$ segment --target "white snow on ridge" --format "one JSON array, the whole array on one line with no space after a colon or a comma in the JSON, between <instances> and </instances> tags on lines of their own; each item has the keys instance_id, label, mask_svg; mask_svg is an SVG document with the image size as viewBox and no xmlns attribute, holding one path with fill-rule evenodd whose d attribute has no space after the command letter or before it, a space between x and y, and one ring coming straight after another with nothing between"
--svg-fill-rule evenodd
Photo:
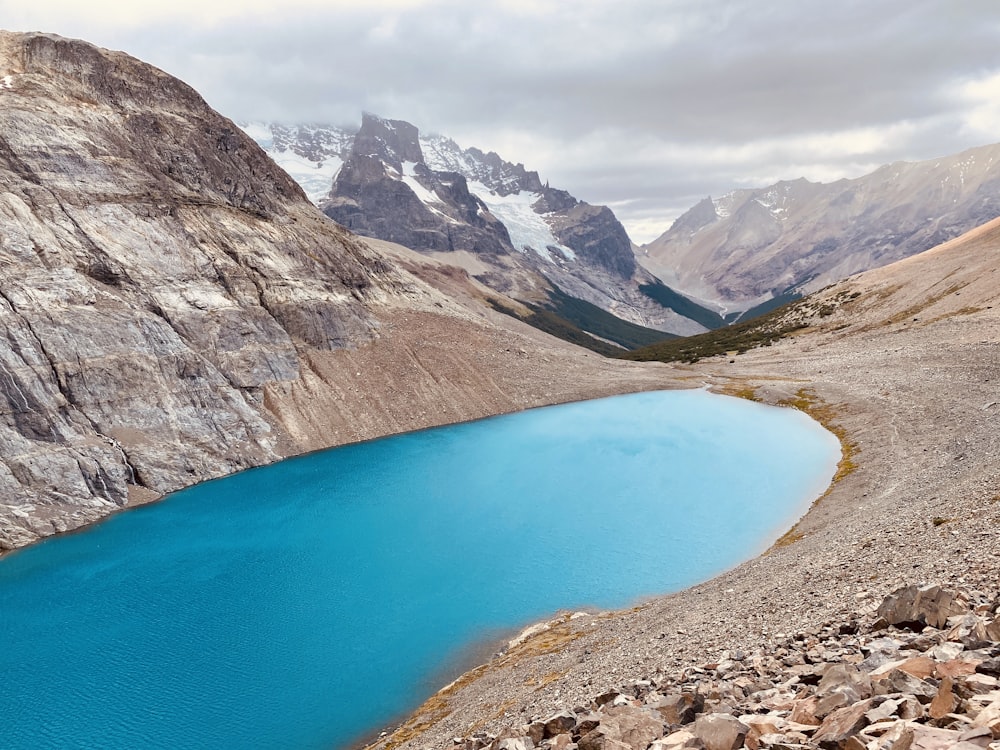
<instances>
[{"instance_id":1,"label":"white snow on ridge","mask_svg":"<svg viewBox=\"0 0 1000 750\"><path fill-rule=\"evenodd\" d=\"M325 149L326 153L321 160L314 160L297 153L289 148L280 148L275 145L274 129L269 123L253 122L240 125L241 129L257 142L274 161L302 187L310 201L317 204L329 195L333 181L343 165L343 159ZM314 134L319 129L303 126L299 130Z\"/></svg>"},{"instance_id":2,"label":"white snow on ridge","mask_svg":"<svg viewBox=\"0 0 1000 750\"><path fill-rule=\"evenodd\" d=\"M411 189L424 204L438 203L439 204L444 203L434 191L429 190L419 183L416 178L416 162L411 162L407 161L402 163L403 171L399 178Z\"/></svg>"},{"instance_id":3,"label":"white snow on ridge","mask_svg":"<svg viewBox=\"0 0 1000 750\"><path fill-rule=\"evenodd\" d=\"M521 252L530 249L549 262L556 262L547 247L556 247L567 259L575 259L575 254L571 249L560 243L543 217L533 210L532 205L541 197L539 194L526 192L500 196L492 192L482 183L468 182L469 190L484 202L492 214L498 218L506 227L515 248Z\"/></svg>"},{"instance_id":4,"label":"white snow on ridge","mask_svg":"<svg viewBox=\"0 0 1000 750\"><path fill-rule=\"evenodd\" d=\"M473 165L469 163L457 145L449 139L441 136L423 136L419 141L425 164L434 171L446 171L457 172L467 176L473 173Z\"/></svg>"},{"instance_id":5,"label":"white snow on ridge","mask_svg":"<svg viewBox=\"0 0 1000 750\"><path fill-rule=\"evenodd\" d=\"M270 152L273 147L273 134L271 128L268 124L259 122L240 124L240 128L263 148L265 151Z\"/></svg>"},{"instance_id":6,"label":"white snow on ridge","mask_svg":"<svg viewBox=\"0 0 1000 750\"><path fill-rule=\"evenodd\" d=\"M335 177L344 163L339 157L330 157L320 162L313 162L290 151L275 152L268 151L269 156L297 182L303 189L311 202L318 203L330 193Z\"/></svg>"}]
</instances>

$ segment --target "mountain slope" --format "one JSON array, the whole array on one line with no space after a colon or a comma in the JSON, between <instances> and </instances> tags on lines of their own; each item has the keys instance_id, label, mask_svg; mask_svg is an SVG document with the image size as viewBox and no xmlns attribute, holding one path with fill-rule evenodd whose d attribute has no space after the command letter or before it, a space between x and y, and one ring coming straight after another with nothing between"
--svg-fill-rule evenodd
<instances>
[{"instance_id":1,"label":"mountain slope","mask_svg":"<svg viewBox=\"0 0 1000 750\"><path fill-rule=\"evenodd\" d=\"M52 35L2 33L0 37L0 319L0 550L17 547L190 484L312 448L572 398L582 385L538 386L548 369L590 371L594 358L559 347L540 364L525 357L496 357L497 351L550 352L551 343L497 327L478 287L460 269L433 272L411 261L410 267L431 279L450 278L449 293L464 293L464 308L326 218L254 142L180 81L128 56ZM414 352L409 360L388 359L396 369L360 369L382 350Z\"/></svg>"},{"instance_id":2,"label":"mountain slope","mask_svg":"<svg viewBox=\"0 0 1000 750\"><path fill-rule=\"evenodd\" d=\"M318 175L334 174L326 196L317 199L318 191L309 193L327 215L353 231L371 237L396 242L425 253L451 253L454 262L467 255L474 259L477 280L528 303L557 307L560 292L581 299L632 323L679 334L703 330L703 318L689 316L693 301L673 306L641 292L640 286L658 283L649 273L638 267L627 233L608 207L592 206L542 182L537 173L475 148L464 149L445 136L423 135L410 123L365 114L356 132L334 127L249 124L245 129L305 187L318 184Z\"/></svg>"},{"instance_id":3,"label":"mountain slope","mask_svg":"<svg viewBox=\"0 0 1000 750\"><path fill-rule=\"evenodd\" d=\"M717 200L706 198L683 215L662 236L640 249L639 257L644 266L677 288L741 310L792 290L809 292L857 272L887 264L935 246L1000 215L1000 145L990 145L932 161L885 165L867 176L826 184L812 183L804 179L778 183L767 188L734 191Z\"/></svg>"}]
</instances>

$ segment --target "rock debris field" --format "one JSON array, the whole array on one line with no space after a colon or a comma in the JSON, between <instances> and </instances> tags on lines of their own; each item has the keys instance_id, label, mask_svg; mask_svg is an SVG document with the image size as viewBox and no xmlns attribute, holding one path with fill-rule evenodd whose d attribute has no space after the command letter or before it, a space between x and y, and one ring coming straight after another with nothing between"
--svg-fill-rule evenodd
<instances>
[{"instance_id":1,"label":"rock debris field","mask_svg":"<svg viewBox=\"0 0 1000 750\"><path fill-rule=\"evenodd\" d=\"M531 750L536 747L557 750L670 750L693 747L707 750L824 748L828 750L915 750L1000 748L1000 600L997 596L951 587L910 585L889 595L874 612L860 612L852 617L784 637L772 650L725 651L718 660L652 679L636 680L593 697L589 702L493 735L481 731L452 742L460 750Z\"/></svg>"}]
</instances>

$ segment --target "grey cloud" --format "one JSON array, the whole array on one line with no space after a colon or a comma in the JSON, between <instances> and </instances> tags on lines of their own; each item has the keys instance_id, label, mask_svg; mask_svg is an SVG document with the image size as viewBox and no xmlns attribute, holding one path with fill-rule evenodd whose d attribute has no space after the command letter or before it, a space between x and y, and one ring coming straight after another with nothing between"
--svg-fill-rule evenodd
<instances>
[{"instance_id":1,"label":"grey cloud","mask_svg":"<svg viewBox=\"0 0 1000 750\"><path fill-rule=\"evenodd\" d=\"M233 118L345 124L359 121L362 109L408 120L425 130L441 132L524 163L587 201L615 203L623 220L647 221L660 204L666 223L694 200L745 184L801 174L845 174L896 158L927 158L979 144L963 142L963 115L954 91L962 82L1000 70L996 47L1000 24L994 0L840 0L790 0L752 3L727 0L638 0L557 4L519 13L500 4L446 0L395 11L363 8L290 12L284 21L264 23L249 16L205 29L179 22L138 30L95 29L97 43L122 48L179 76L198 88L212 105ZM873 139L865 152L809 153L808 137L854 131L861 128L892 130L893 139ZM500 149L518 131L526 150L516 153Z\"/></svg>"}]
</instances>

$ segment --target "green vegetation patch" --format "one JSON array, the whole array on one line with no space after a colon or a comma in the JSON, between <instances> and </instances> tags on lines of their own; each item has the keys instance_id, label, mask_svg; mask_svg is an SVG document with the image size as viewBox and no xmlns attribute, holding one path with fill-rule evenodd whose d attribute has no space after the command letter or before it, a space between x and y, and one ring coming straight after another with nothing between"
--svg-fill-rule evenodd
<instances>
[{"instance_id":1,"label":"green vegetation patch","mask_svg":"<svg viewBox=\"0 0 1000 750\"><path fill-rule=\"evenodd\" d=\"M678 338L674 335L637 325L621 319L588 302L573 297L554 287L545 302L535 303L520 302L529 312L518 311L497 298L490 298L486 301L497 311L515 317L536 328L564 340L608 357L618 356L625 349L632 349L668 339Z\"/></svg>"},{"instance_id":2,"label":"green vegetation patch","mask_svg":"<svg viewBox=\"0 0 1000 750\"><path fill-rule=\"evenodd\" d=\"M486 300L494 310L518 319L536 328L556 337L585 348L607 357L614 357L621 353L623 349L591 336L551 311L531 305L525 305L529 310L528 314L520 313L497 299L491 297Z\"/></svg>"},{"instance_id":3,"label":"green vegetation patch","mask_svg":"<svg viewBox=\"0 0 1000 750\"><path fill-rule=\"evenodd\" d=\"M694 363L703 358L735 352L741 353L762 346L767 346L797 330L805 327L802 316L795 314L795 303L789 303L763 316L693 336L665 341L636 350L620 354L619 358L641 361L685 362Z\"/></svg>"},{"instance_id":4,"label":"green vegetation patch","mask_svg":"<svg viewBox=\"0 0 1000 750\"><path fill-rule=\"evenodd\" d=\"M727 323L720 314L695 302L687 297L675 291L658 280L653 283L640 285L639 291L662 306L688 318L711 330L723 327Z\"/></svg>"},{"instance_id":5,"label":"green vegetation patch","mask_svg":"<svg viewBox=\"0 0 1000 750\"><path fill-rule=\"evenodd\" d=\"M626 349L635 349L669 339L677 339L676 335L638 325L621 319L589 302L570 296L555 286L543 307L549 310L583 330L595 336L616 342ZM540 307L528 305L532 309L538 311Z\"/></svg>"}]
</instances>

